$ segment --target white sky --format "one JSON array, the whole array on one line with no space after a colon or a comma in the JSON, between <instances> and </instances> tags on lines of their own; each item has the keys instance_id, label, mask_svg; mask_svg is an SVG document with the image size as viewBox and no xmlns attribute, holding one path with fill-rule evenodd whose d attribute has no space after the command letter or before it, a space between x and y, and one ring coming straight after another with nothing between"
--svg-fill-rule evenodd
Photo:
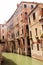
<instances>
[{"instance_id":1,"label":"white sky","mask_svg":"<svg viewBox=\"0 0 43 65\"><path fill-rule=\"evenodd\" d=\"M34 2L39 2L43 3L43 0L35 0L37 1L33 0L0 0L0 22L1 24L8 20L14 12L16 10L17 6L16 6L18 2L19 4L21 1Z\"/></svg>"}]
</instances>

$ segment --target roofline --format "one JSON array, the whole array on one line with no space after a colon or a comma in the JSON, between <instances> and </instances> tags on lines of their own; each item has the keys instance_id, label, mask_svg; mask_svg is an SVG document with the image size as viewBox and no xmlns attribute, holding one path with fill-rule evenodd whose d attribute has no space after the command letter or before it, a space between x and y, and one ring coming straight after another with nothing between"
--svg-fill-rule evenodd
<instances>
[{"instance_id":1,"label":"roofline","mask_svg":"<svg viewBox=\"0 0 43 65\"><path fill-rule=\"evenodd\" d=\"M38 4L42 4L43 6L43 3L33 2L29 2L23 1L19 4L21 5L21 3L29 3ZM14 15L16 11L19 7L18 7L11 16L6 23L8 23Z\"/></svg>"},{"instance_id":2,"label":"roofline","mask_svg":"<svg viewBox=\"0 0 43 65\"><path fill-rule=\"evenodd\" d=\"M28 3L39 4L43 4L43 3L33 2L35 1L31 2L22 1L20 4L23 3Z\"/></svg>"}]
</instances>

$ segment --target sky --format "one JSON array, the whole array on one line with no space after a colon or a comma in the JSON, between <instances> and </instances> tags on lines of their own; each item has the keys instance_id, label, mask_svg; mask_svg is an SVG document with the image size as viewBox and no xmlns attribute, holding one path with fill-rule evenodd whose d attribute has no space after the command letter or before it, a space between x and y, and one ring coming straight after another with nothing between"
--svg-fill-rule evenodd
<instances>
[{"instance_id":1,"label":"sky","mask_svg":"<svg viewBox=\"0 0 43 65\"><path fill-rule=\"evenodd\" d=\"M33 0L0 0L0 24L2 24L9 20L9 19L16 9L17 7L17 3L20 3L22 1L32 2L36 2L43 3L43 0L35 0L37 1Z\"/></svg>"}]
</instances>

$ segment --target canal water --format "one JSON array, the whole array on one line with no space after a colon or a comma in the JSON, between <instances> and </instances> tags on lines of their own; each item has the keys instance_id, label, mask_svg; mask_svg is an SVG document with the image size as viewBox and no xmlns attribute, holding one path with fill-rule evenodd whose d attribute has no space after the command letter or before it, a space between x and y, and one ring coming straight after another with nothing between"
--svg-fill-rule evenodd
<instances>
[{"instance_id":1,"label":"canal water","mask_svg":"<svg viewBox=\"0 0 43 65\"><path fill-rule=\"evenodd\" d=\"M4 60L3 65L43 65L43 61L41 61L34 59L30 57L17 54L11 53L3 53L3 55L4 59L2 60Z\"/></svg>"}]
</instances>

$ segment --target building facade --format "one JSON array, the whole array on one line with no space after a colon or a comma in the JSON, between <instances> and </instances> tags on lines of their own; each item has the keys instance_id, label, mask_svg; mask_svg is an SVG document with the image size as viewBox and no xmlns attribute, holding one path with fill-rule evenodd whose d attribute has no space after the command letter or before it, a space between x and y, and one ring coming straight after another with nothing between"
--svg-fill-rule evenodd
<instances>
[{"instance_id":1,"label":"building facade","mask_svg":"<svg viewBox=\"0 0 43 65\"><path fill-rule=\"evenodd\" d=\"M1 39L1 23L0 25L0 41Z\"/></svg>"},{"instance_id":2,"label":"building facade","mask_svg":"<svg viewBox=\"0 0 43 65\"><path fill-rule=\"evenodd\" d=\"M7 35L8 37L6 38L10 39L11 42L11 35L13 32L14 39L13 37L13 42L14 46L13 44L14 47L13 52L15 52L21 54L27 55L31 55L30 47L29 34L28 20L28 15L31 11L32 10L34 9L37 4L33 2L34 3L30 2L22 2L19 4L17 4L17 8L13 15L11 17L7 22L6 24L7 26ZM13 26L15 27L12 27ZM14 49L15 49L15 50L14 51Z\"/></svg>"},{"instance_id":3,"label":"building facade","mask_svg":"<svg viewBox=\"0 0 43 65\"><path fill-rule=\"evenodd\" d=\"M3 52L4 51L5 51L6 46L5 42L6 44L6 36L7 32L6 29L7 29L5 24L0 24L0 46L1 44L0 49L1 47ZM2 47L3 47L4 48L2 48Z\"/></svg>"},{"instance_id":4,"label":"building facade","mask_svg":"<svg viewBox=\"0 0 43 65\"><path fill-rule=\"evenodd\" d=\"M5 39L6 41L6 33L7 35L6 29L7 29L5 24L0 24L0 40L4 41Z\"/></svg>"},{"instance_id":5,"label":"building facade","mask_svg":"<svg viewBox=\"0 0 43 65\"><path fill-rule=\"evenodd\" d=\"M14 38L14 20L13 15L6 23L7 31L6 38L7 36L6 41L7 39L6 47L7 45L6 49L7 47L6 51L11 52L13 51L13 48L14 44L13 46Z\"/></svg>"},{"instance_id":6,"label":"building facade","mask_svg":"<svg viewBox=\"0 0 43 65\"><path fill-rule=\"evenodd\" d=\"M10 18L6 23L6 24L0 26L0 34L1 32L0 37L3 41L3 38L6 42L5 46L5 50L8 52L14 52L19 54L28 55L38 59L42 58L41 59L43 58L43 46L42 48L43 44L43 41L40 40L42 40L41 37L43 36L41 36L43 33L43 4L41 3L27 2L22 2L19 4L17 4L17 9L16 10Z\"/></svg>"},{"instance_id":7,"label":"building facade","mask_svg":"<svg viewBox=\"0 0 43 65\"><path fill-rule=\"evenodd\" d=\"M7 33L6 28L7 30L6 25L7 24L2 24L1 27L1 40L6 40L6 35Z\"/></svg>"},{"instance_id":8,"label":"building facade","mask_svg":"<svg viewBox=\"0 0 43 65\"><path fill-rule=\"evenodd\" d=\"M43 33L43 4L41 4L39 5L38 3L37 7L36 7L30 12L28 21L29 27L29 32L30 42L31 52L31 56L34 58L41 60L43 60L43 41L41 37Z\"/></svg>"}]
</instances>

